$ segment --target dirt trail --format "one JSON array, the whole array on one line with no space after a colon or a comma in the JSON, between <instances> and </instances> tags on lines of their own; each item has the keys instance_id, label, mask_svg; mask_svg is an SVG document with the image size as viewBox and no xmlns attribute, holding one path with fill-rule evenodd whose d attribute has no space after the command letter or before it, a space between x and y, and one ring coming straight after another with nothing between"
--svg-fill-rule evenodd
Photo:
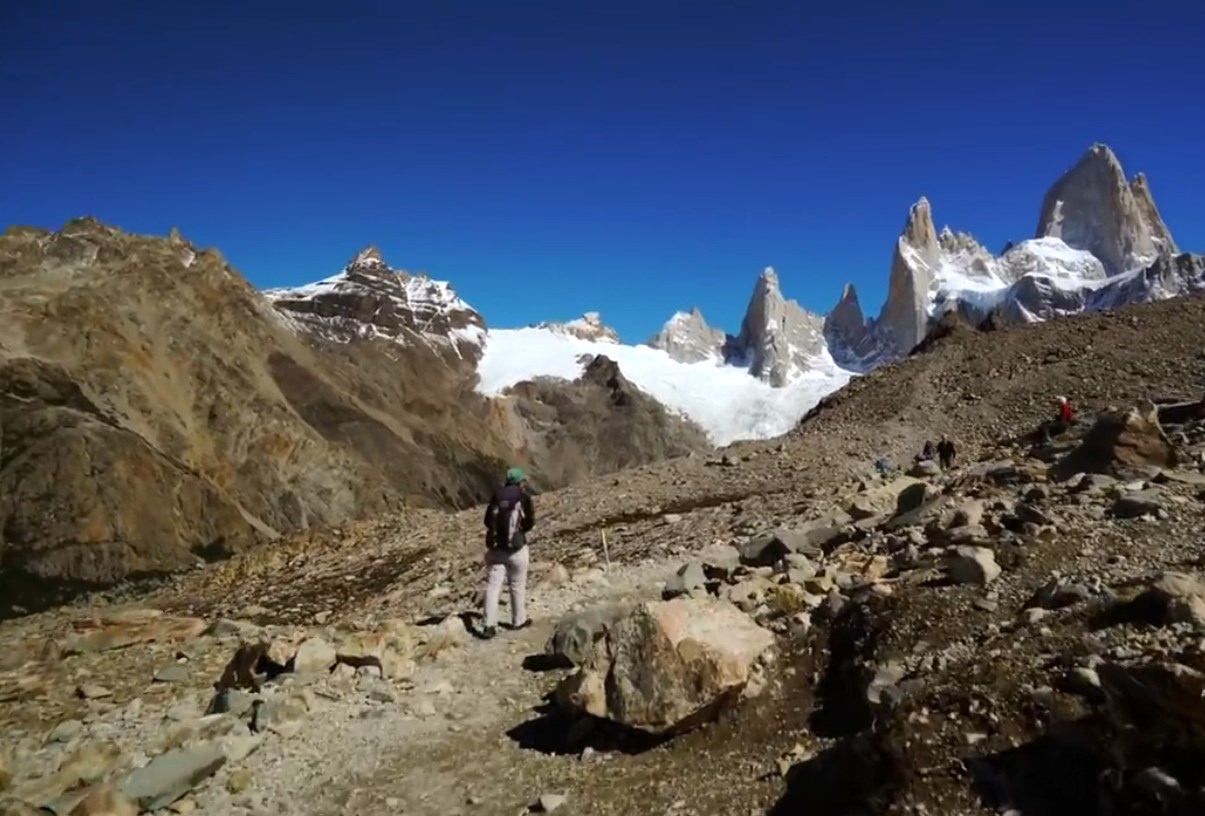
<instances>
[{"instance_id":1,"label":"dirt trail","mask_svg":"<svg viewBox=\"0 0 1205 816\"><path fill-rule=\"evenodd\" d=\"M525 657L541 653L557 618L568 609L619 599L633 600L658 597L660 584L679 563L677 559L614 567L603 582L569 585L535 593L528 603L534 626L517 632L503 628L493 641L471 640L466 646L443 652L436 661L420 663L411 692L399 692L397 703L366 709L353 702L324 702L311 713L296 737L267 743L245 763L254 777L252 795L231 794L223 783L223 774L195 796L203 812L290 812L316 814L383 814L516 813L545 791L575 793L586 766L576 757L554 757L539 751L549 738L540 730L538 709L554 680L549 674L524 669Z\"/></svg>"}]
</instances>

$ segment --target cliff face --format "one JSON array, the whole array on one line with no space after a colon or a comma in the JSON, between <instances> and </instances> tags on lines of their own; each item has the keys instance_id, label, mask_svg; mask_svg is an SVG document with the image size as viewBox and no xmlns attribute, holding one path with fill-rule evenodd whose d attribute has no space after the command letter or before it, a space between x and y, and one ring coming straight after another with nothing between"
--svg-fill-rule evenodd
<instances>
[{"instance_id":1,"label":"cliff face","mask_svg":"<svg viewBox=\"0 0 1205 816\"><path fill-rule=\"evenodd\" d=\"M1149 266L1161 254L1175 254L1178 250L1156 207L1145 177L1140 174L1129 183L1115 154L1106 145L1096 144L1089 149L1078 163L1057 180L1044 197L1035 234L1039 238L1059 238L1071 248L1088 251L1101 261L1110 276L1135 268Z\"/></svg>"}]
</instances>

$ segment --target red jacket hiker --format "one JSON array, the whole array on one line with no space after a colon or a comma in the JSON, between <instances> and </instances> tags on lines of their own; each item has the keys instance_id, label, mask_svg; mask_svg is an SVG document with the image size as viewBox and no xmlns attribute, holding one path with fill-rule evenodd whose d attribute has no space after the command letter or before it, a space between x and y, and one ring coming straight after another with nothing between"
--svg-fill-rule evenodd
<instances>
[{"instance_id":1,"label":"red jacket hiker","mask_svg":"<svg viewBox=\"0 0 1205 816\"><path fill-rule=\"evenodd\" d=\"M1075 422L1075 413L1074 408L1066 397L1059 397L1057 402L1058 406L1058 418L1060 422L1067 424Z\"/></svg>"}]
</instances>

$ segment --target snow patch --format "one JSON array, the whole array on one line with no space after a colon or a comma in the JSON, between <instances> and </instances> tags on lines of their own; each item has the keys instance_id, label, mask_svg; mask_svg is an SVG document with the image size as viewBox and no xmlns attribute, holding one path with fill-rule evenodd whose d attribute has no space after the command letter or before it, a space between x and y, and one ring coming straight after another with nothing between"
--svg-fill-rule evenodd
<instances>
[{"instance_id":1,"label":"snow patch","mask_svg":"<svg viewBox=\"0 0 1205 816\"><path fill-rule=\"evenodd\" d=\"M491 329L485 336L484 352L478 366L480 394L497 396L510 386L542 375L574 380L583 373L582 356L604 355L614 360L631 382L671 410L692 419L706 431L714 444L726 445L739 440L771 438L790 431L820 399L844 385L853 374L838 367L826 351L816 356L806 371L798 371L788 384L777 389L751 376L744 367L716 364L713 360L681 364L663 351L643 345L631 346L610 342L591 341L543 328Z\"/></svg>"}]
</instances>

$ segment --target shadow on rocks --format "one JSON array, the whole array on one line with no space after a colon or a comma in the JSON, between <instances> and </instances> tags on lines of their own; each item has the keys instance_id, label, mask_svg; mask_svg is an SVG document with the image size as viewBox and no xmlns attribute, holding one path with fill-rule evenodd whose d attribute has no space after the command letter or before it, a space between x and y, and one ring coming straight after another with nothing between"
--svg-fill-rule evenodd
<instances>
[{"instance_id":1,"label":"shadow on rocks","mask_svg":"<svg viewBox=\"0 0 1205 816\"><path fill-rule=\"evenodd\" d=\"M906 782L906 764L900 753L892 749L878 732L868 731L844 740L807 761L794 765L786 774L786 788L782 796L768 812L766 816L795 816L806 813L810 816L842 816L885 813L897 799Z\"/></svg>"},{"instance_id":2,"label":"shadow on rocks","mask_svg":"<svg viewBox=\"0 0 1205 816\"><path fill-rule=\"evenodd\" d=\"M642 753L665 743L670 738L645 734L608 721L566 712L554 703L552 692L544 697L544 703L534 709L538 717L521 723L506 733L520 748L550 755L576 755L588 748L598 751L614 752L632 755Z\"/></svg>"},{"instance_id":3,"label":"shadow on rocks","mask_svg":"<svg viewBox=\"0 0 1205 816\"><path fill-rule=\"evenodd\" d=\"M814 654L824 667L815 691L815 708L810 718L811 731L821 738L838 738L852 735L871 727L875 712L865 694L873 674L869 667L876 663L880 646L891 625L893 615L890 600L873 596L860 602L847 604L828 626L826 636L817 640Z\"/></svg>"},{"instance_id":4,"label":"shadow on rocks","mask_svg":"<svg viewBox=\"0 0 1205 816\"><path fill-rule=\"evenodd\" d=\"M1127 771L1109 767L1100 752L1102 737L1108 739L1108 730L1098 718L1088 717L1075 722L1062 724L1059 729L1018 747L966 762L974 791L984 805L1002 812L1011 808L1029 816L1121 816L1198 816L1205 811L1205 793L1199 787L1198 763L1191 769L1177 767L1173 761L1168 769L1157 766ZM1186 785L1177 780L1192 780Z\"/></svg>"},{"instance_id":5,"label":"shadow on rocks","mask_svg":"<svg viewBox=\"0 0 1205 816\"><path fill-rule=\"evenodd\" d=\"M1090 739L1083 726L1073 724L1063 727L1059 735L1049 734L1014 748L966 761L973 791L984 805L1001 812L1011 809L1019 810L1027 816L1063 816L1074 813L1080 816L1103 816L1110 811L1101 811L1099 778L1103 770L1092 748Z\"/></svg>"}]
</instances>

